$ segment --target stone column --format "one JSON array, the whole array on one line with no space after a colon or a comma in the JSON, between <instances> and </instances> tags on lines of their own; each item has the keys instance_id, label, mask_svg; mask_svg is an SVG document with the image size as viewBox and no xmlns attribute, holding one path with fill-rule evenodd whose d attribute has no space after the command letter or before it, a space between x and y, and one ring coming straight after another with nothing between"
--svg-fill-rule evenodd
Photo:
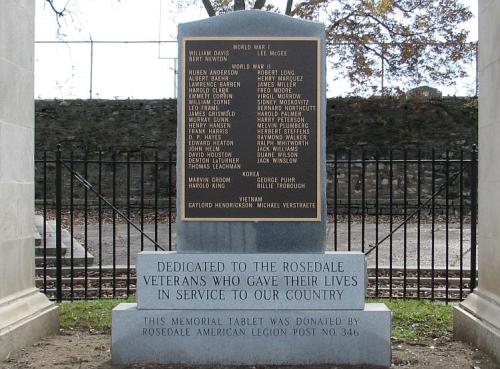
<instances>
[{"instance_id":1,"label":"stone column","mask_svg":"<svg viewBox=\"0 0 500 369\"><path fill-rule=\"evenodd\" d=\"M0 7L0 362L12 351L43 336L56 332L58 328L58 314L57 307L35 288L34 281L34 99L33 69L34 55L34 0L0 0Z\"/></svg>"},{"instance_id":2,"label":"stone column","mask_svg":"<svg viewBox=\"0 0 500 369\"><path fill-rule=\"evenodd\" d=\"M479 272L479 281L478 288L464 301L455 308L454 315L454 332L456 337L470 342L492 355L500 362L500 166L499 162L500 158L500 24L497 19L500 12L500 2L495 0L479 0L479 33L480 51L479 58L480 62L479 133L479 227L478 240L479 260L478 264Z\"/></svg>"}]
</instances>

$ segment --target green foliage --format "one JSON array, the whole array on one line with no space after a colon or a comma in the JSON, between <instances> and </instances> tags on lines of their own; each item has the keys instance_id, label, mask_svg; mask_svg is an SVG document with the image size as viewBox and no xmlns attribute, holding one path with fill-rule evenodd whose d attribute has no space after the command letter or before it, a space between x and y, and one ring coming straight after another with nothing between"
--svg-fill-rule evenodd
<instances>
[{"instance_id":1,"label":"green foliage","mask_svg":"<svg viewBox=\"0 0 500 369\"><path fill-rule=\"evenodd\" d=\"M449 338L452 331L452 306L426 300L406 300L368 299L368 302L381 302L386 304L393 313L393 338L398 340L416 342L425 342L437 338ZM60 304L61 329L70 330L89 330L95 332L109 332L111 327L111 310L121 302L133 302L133 300L109 300L103 299L101 300L66 302Z\"/></svg>"}]
</instances>

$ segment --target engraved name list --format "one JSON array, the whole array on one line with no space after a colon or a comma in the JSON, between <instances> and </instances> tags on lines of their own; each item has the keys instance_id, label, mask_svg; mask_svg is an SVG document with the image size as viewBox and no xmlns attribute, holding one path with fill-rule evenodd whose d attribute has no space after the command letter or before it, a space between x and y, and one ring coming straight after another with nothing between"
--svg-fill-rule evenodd
<instances>
[{"instance_id":1,"label":"engraved name list","mask_svg":"<svg viewBox=\"0 0 500 369\"><path fill-rule=\"evenodd\" d=\"M262 39L194 38L183 41L183 73L182 149L183 153L182 172L182 216L184 220L231 220L320 221L319 176L319 123L318 100L319 93L318 40L311 38Z\"/></svg>"}]
</instances>

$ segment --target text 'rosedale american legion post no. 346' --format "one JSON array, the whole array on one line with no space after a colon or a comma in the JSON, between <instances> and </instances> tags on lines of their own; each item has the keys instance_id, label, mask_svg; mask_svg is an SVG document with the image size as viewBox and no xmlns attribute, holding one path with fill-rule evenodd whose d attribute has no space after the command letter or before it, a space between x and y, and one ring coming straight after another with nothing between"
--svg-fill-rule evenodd
<instances>
[{"instance_id":1,"label":"text 'rosedale american legion post no. 346'","mask_svg":"<svg viewBox=\"0 0 500 369\"><path fill-rule=\"evenodd\" d=\"M179 26L179 82L177 160L177 252L141 252L137 262L137 303L123 303L112 311L112 359L116 363L255 364L369 364L387 367L390 363L391 313L384 304L365 304L366 270L364 254L357 252L325 252L326 225L325 82L325 34L323 25L261 11L241 11Z\"/></svg>"}]
</instances>

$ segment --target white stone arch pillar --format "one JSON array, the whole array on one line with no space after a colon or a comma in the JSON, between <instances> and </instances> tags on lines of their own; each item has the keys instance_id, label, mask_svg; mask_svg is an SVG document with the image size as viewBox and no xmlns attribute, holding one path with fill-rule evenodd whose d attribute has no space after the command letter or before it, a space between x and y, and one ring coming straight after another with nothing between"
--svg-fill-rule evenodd
<instances>
[{"instance_id":1,"label":"white stone arch pillar","mask_svg":"<svg viewBox=\"0 0 500 369\"><path fill-rule=\"evenodd\" d=\"M471 342L500 361L500 24L498 20L500 15L500 0L479 0L479 166L478 189L479 212L478 225L478 259L479 281L478 286L472 294L455 308L454 315L454 331L456 337Z\"/></svg>"},{"instance_id":2,"label":"white stone arch pillar","mask_svg":"<svg viewBox=\"0 0 500 369\"><path fill-rule=\"evenodd\" d=\"M33 69L34 57L34 23L35 7L34 0L0 0L0 362L12 351L30 343L48 334L58 332L58 314L57 307L35 288L34 281L34 99Z\"/></svg>"}]
</instances>

